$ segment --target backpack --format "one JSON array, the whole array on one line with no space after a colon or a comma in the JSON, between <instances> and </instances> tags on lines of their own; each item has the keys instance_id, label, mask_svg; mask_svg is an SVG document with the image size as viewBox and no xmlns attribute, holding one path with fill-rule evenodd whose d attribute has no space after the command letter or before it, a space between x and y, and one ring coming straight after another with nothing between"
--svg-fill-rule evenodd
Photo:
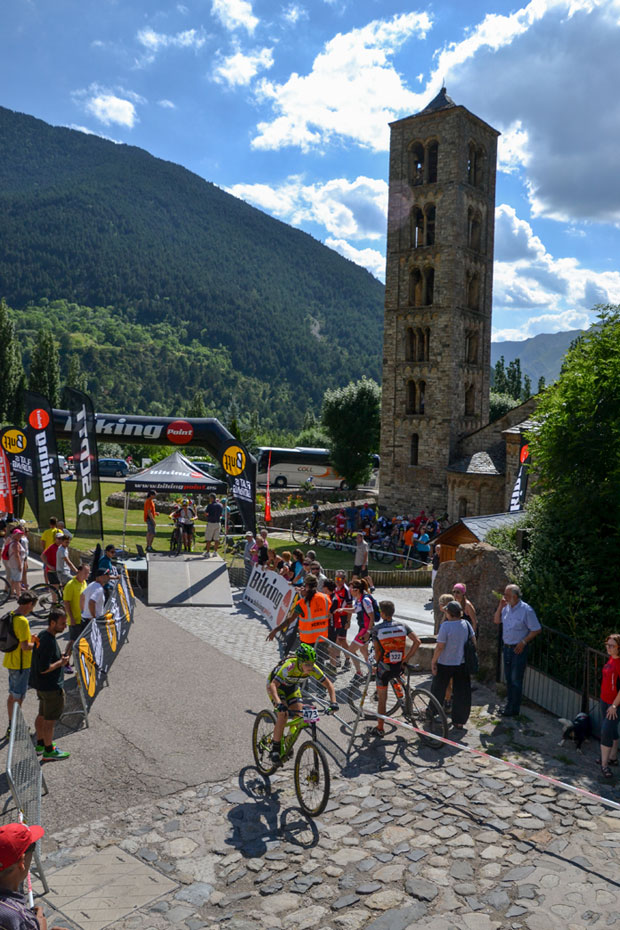
<instances>
[{"instance_id":1,"label":"backpack","mask_svg":"<svg viewBox=\"0 0 620 930\"><path fill-rule=\"evenodd\" d=\"M2 560L7 561L9 560L9 554L10 540L4 544L4 545L2 549Z\"/></svg>"},{"instance_id":2,"label":"backpack","mask_svg":"<svg viewBox=\"0 0 620 930\"><path fill-rule=\"evenodd\" d=\"M13 621L14 616L13 612L9 612L0 618L0 651L7 653L15 650L19 646L19 641L14 632Z\"/></svg>"},{"instance_id":3,"label":"backpack","mask_svg":"<svg viewBox=\"0 0 620 930\"><path fill-rule=\"evenodd\" d=\"M363 598L368 598L371 602L373 608L374 616L374 622L379 623L381 619L380 609L379 608L378 603L371 593L363 593Z\"/></svg>"}]
</instances>

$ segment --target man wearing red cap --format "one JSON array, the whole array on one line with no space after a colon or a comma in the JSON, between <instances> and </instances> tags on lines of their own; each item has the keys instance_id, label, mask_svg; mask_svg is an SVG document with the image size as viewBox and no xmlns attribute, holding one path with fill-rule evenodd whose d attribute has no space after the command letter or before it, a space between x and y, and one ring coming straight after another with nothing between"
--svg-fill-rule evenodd
<instances>
[{"instance_id":1,"label":"man wearing red cap","mask_svg":"<svg viewBox=\"0 0 620 930\"><path fill-rule=\"evenodd\" d=\"M11 823L0 827L0 926L5 930L48 930L46 917L41 906L30 907L25 896L19 892L19 888L28 875L36 843L44 834L43 828L37 825L28 826L22 823ZM56 926L49 930L67 930L67 928Z\"/></svg>"}]
</instances>

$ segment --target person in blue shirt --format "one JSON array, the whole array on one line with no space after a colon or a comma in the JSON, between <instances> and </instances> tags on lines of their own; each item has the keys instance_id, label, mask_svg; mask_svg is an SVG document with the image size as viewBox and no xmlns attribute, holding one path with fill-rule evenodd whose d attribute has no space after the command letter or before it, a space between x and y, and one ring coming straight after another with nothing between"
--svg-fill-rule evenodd
<instances>
[{"instance_id":1,"label":"person in blue shirt","mask_svg":"<svg viewBox=\"0 0 620 930\"><path fill-rule=\"evenodd\" d=\"M369 502L364 502L359 514L360 520L360 526L363 528L369 526L371 526L374 521L375 517L375 513L368 503Z\"/></svg>"},{"instance_id":2,"label":"person in blue shirt","mask_svg":"<svg viewBox=\"0 0 620 930\"><path fill-rule=\"evenodd\" d=\"M501 712L502 716L510 717L519 715L521 701L523 680L527 663L528 645L541 631L541 626L532 607L521 599L521 591L517 585L509 584L505 589L494 616L495 625L502 624L504 673L507 687L507 704Z\"/></svg>"}]
</instances>

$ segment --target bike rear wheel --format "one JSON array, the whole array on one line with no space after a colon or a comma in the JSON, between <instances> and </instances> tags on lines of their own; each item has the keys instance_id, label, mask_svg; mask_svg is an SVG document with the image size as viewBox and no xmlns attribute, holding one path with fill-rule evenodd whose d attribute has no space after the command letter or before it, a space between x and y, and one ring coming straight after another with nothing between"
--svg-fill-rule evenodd
<instances>
[{"instance_id":1,"label":"bike rear wheel","mask_svg":"<svg viewBox=\"0 0 620 930\"><path fill-rule=\"evenodd\" d=\"M252 734L252 749L256 766L260 773L264 775L269 775L273 773L277 767L277 763L273 762L270 757L273 737L273 731L276 721L275 715L271 711L264 709L257 714L254 722Z\"/></svg>"},{"instance_id":2,"label":"bike rear wheel","mask_svg":"<svg viewBox=\"0 0 620 930\"><path fill-rule=\"evenodd\" d=\"M297 752L294 768L294 780L296 795L302 810L309 816L317 816L323 812L329 799L330 787L330 777L329 768L326 757L322 749L311 740L304 743Z\"/></svg>"},{"instance_id":3,"label":"bike rear wheel","mask_svg":"<svg viewBox=\"0 0 620 930\"><path fill-rule=\"evenodd\" d=\"M60 595L54 587L45 583L41 583L31 587L29 591L39 599L31 612L33 616L42 619L46 619L51 608L60 604Z\"/></svg>"},{"instance_id":4,"label":"bike rear wheel","mask_svg":"<svg viewBox=\"0 0 620 930\"><path fill-rule=\"evenodd\" d=\"M294 541L298 543L306 543L310 541L310 527L309 520L305 520L303 521L292 525L292 536Z\"/></svg>"},{"instance_id":5,"label":"bike rear wheel","mask_svg":"<svg viewBox=\"0 0 620 930\"><path fill-rule=\"evenodd\" d=\"M448 722L443 708L437 699L426 689L416 688L406 690L405 703L405 718L415 727L426 732L418 734L421 742L430 747L438 749L444 745L433 737L437 736L447 738L448 732Z\"/></svg>"}]
</instances>

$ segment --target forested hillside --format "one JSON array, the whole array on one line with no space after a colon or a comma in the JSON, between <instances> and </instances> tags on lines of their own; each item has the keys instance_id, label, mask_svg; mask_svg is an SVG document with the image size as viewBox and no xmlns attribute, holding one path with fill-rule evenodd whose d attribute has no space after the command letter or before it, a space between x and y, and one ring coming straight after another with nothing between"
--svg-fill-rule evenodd
<instances>
[{"instance_id":1,"label":"forested hillside","mask_svg":"<svg viewBox=\"0 0 620 930\"><path fill-rule=\"evenodd\" d=\"M307 408L318 408L325 389L367 374L380 380L383 286L367 272L303 233L271 218L179 166L155 158L144 151L45 123L0 107L0 293L17 312L16 323L28 345L27 332L46 318L59 336L63 365L75 353L81 354L97 406L131 411L175 413L180 399L203 387L219 413L236 393L241 406L275 417L274 425L298 427Z\"/></svg>"}]
</instances>

